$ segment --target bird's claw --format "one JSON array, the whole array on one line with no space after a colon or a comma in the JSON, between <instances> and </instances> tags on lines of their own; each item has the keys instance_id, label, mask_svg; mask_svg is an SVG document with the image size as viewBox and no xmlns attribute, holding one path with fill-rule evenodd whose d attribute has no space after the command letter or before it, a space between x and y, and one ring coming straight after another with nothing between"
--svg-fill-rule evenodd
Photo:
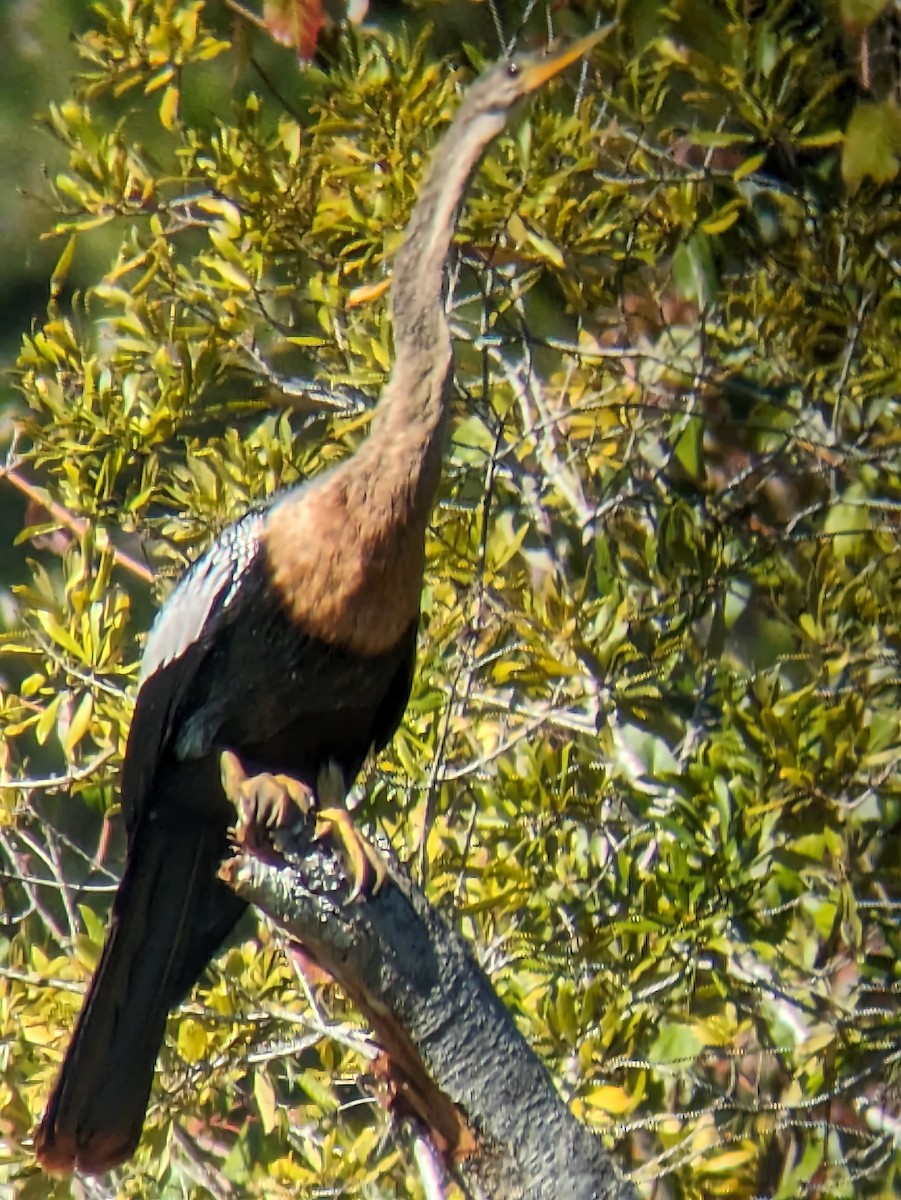
<instances>
[{"instance_id":1,"label":"bird's claw","mask_svg":"<svg viewBox=\"0 0 901 1200\"><path fill-rule=\"evenodd\" d=\"M264 773L248 776L238 756L230 751L224 751L219 760L224 793L237 808L238 818L232 831L233 840L246 850L259 856L278 851L278 833L292 830L314 810L317 801L324 806L317 810L314 839L335 836L347 859L348 874L352 883L349 899L353 900L363 894L375 894L380 890L389 874L387 863L375 847L359 833L345 804L345 788L343 776L337 764L329 763L320 772L316 794L308 786L287 775Z\"/></svg>"},{"instance_id":2,"label":"bird's claw","mask_svg":"<svg viewBox=\"0 0 901 1200\"><path fill-rule=\"evenodd\" d=\"M238 819L232 832L235 839L251 851L261 852L273 847L273 835L295 828L299 822L311 812L314 804L313 792L306 785L288 776L265 773L251 776L247 775L237 755L229 751L224 751L220 760L223 789L238 811Z\"/></svg>"},{"instance_id":3,"label":"bird's claw","mask_svg":"<svg viewBox=\"0 0 901 1200\"><path fill-rule=\"evenodd\" d=\"M387 863L376 848L360 834L346 808L339 804L319 810L314 835L317 839L329 836L336 837L347 858L348 873L352 881L352 887L348 898L351 902L363 894L372 895L377 894L384 884L389 874Z\"/></svg>"}]
</instances>

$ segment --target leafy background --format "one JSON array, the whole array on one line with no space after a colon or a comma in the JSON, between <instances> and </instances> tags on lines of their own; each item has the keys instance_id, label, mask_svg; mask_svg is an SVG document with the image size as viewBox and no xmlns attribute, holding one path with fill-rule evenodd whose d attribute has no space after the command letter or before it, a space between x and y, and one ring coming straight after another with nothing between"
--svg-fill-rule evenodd
<instances>
[{"instance_id":1,"label":"leafy background","mask_svg":"<svg viewBox=\"0 0 901 1200\"><path fill-rule=\"evenodd\" d=\"M472 938L500 993L576 1108L649 1197L893 1197L899 1179L899 729L901 278L897 22L893 5L635 0L615 7L563 3L549 15L557 32L584 32L598 16L618 22L589 64L543 92L490 151L462 217L449 299L457 352L454 434L430 535L419 670L405 725L366 779L362 820L380 828ZM43 127L4 135L29 196L6 197L16 246L35 244L6 312L26 326L37 276L49 298L21 339L4 414L0 789L3 916L0 975L0 1189L12 1196L422 1196L408 1131L385 1110L366 1032L332 986L302 974L265 930L234 943L173 1021L137 1160L103 1181L46 1181L27 1147L97 954L123 848L115 789L144 631L183 566L252 501L342 460L358 445L392 358L386 280L423 172L468 78L501 48L483 4L385 6L361 29L326 29L310 67L226 4L183 0L69 6L80 33L74 50L40 3L7 6L2 18L37 51L19 58L4 104L43 109ZM549 12L511 1L501 14L522 45L545 39Z\"/></svg>"}]
</instances>

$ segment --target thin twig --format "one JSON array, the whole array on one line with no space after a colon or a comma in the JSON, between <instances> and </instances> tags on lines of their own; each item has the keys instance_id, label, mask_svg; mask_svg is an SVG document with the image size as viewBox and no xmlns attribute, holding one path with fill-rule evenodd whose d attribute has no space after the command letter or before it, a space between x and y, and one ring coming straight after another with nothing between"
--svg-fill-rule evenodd
<instances>
[{"instance_id":1,"label":"thin twig","mask_svg":"<svg viewBox=\"0 0 901 1200\"><path fill-rule=\"evenodd\" d=\"M445 1189L442 1169L433 1143L424 1127L418 1122L409 1122L413 1136L413 1155L419 1174L426 1200L446 1200L447 1194Z\"/></svg>"},{"instance_id":2,"label":"thin twig","mask_svg":"<svg viewBox=\"0 0 901 1200\"><path fill-rule=\"evenodd\" d=\"M21 791L30 797L32 792L66 790L76 783L89 779L97 773L100 767L116 754L116 749L110 748L101 752L84 767L72 770L63 775L34 778L6 779L0 778L0 791Z\"/></svg>"},{"instance_id":3,"label":"thin twig","mask_svg":"<svg viewBox=\"0 0 901 1200\"><path fill-rule=\"evenodd\" d=\"M83 539L88 528L87 519L77 517L47 495L46 491L26 479L14 468L0 465L0 479L5 479L21 493L45 509L55 521L70 532L79 540ZM113 557L115 563L146 583L152 583L155 577L153 572L147 566L115 547L105 529L98 527L98 534L102 536Z\"/></svg>"}]
</instances>

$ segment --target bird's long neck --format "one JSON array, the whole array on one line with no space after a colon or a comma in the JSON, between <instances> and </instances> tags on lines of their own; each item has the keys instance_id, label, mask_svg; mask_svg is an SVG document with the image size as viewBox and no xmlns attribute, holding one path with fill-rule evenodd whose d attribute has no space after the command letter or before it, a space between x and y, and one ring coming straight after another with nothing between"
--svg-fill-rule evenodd
<instances>
[{"instance_id":1,"label":"bird's long neck","mask_svg":"<svg viewBox=\"0 0 901 1200\"><path fill-rule=\"evenodd\" d=\"M275 505L267 521L266 542L273 585L291 611L296 625L323 641L366 655L388 653L407 637L418 616L424 564L424 534L439 479L447 413L451 357L450 337L445 313L444 267L453 235L458 207L483 149L503 126L503 118L481 110L485 108L470 91L442 144L410 219L403 244L395 259L392 301L396 361L374 415L370 435L354 456L312 486L301 503ZM279 554L282 546L292 546L292 555Z\"/></svg>"},{"instance_id":2,"label":"bird's long neck","mask_svg":"<svg viewBox=\"0 0 901 1200\"><path fill-rule=\"evenodd\" d=\"M469 113L466 97L440 147L440 157L434 160L412 213L393 269L392 308L395 362L374 416L368 453L378 455L388 448L408 454L408 489L412 483L411 501L428 512L438 481L447 417L452 356L450 336L445 311L445 264L450 251L459 206L484 149L503 126L503 118L480 112Z\"/></svg>"}]
</instances>

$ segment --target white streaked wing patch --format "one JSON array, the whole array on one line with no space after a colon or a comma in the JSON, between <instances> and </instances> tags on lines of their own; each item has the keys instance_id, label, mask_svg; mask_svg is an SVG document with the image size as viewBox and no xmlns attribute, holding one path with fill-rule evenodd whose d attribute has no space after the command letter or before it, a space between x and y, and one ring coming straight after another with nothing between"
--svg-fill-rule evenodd
<instances>
[{"instance_id":1,"label":"white streaked wing patch","mask_svg":"<svg viewBox=\"0 0 901 1200\"><path fill-rule=\"evenodd\" d=\"M222 532L214 544L189 568L158 615L151 629L142 660L139 681L143 683L157 671L181 657L192 647L211 634L216 624L214 612L225 613L237 594L242 577L251 565L259 551L260 537L266 518L266 510L256 510L249 513Z\"/></svg>"}]
</instances>

